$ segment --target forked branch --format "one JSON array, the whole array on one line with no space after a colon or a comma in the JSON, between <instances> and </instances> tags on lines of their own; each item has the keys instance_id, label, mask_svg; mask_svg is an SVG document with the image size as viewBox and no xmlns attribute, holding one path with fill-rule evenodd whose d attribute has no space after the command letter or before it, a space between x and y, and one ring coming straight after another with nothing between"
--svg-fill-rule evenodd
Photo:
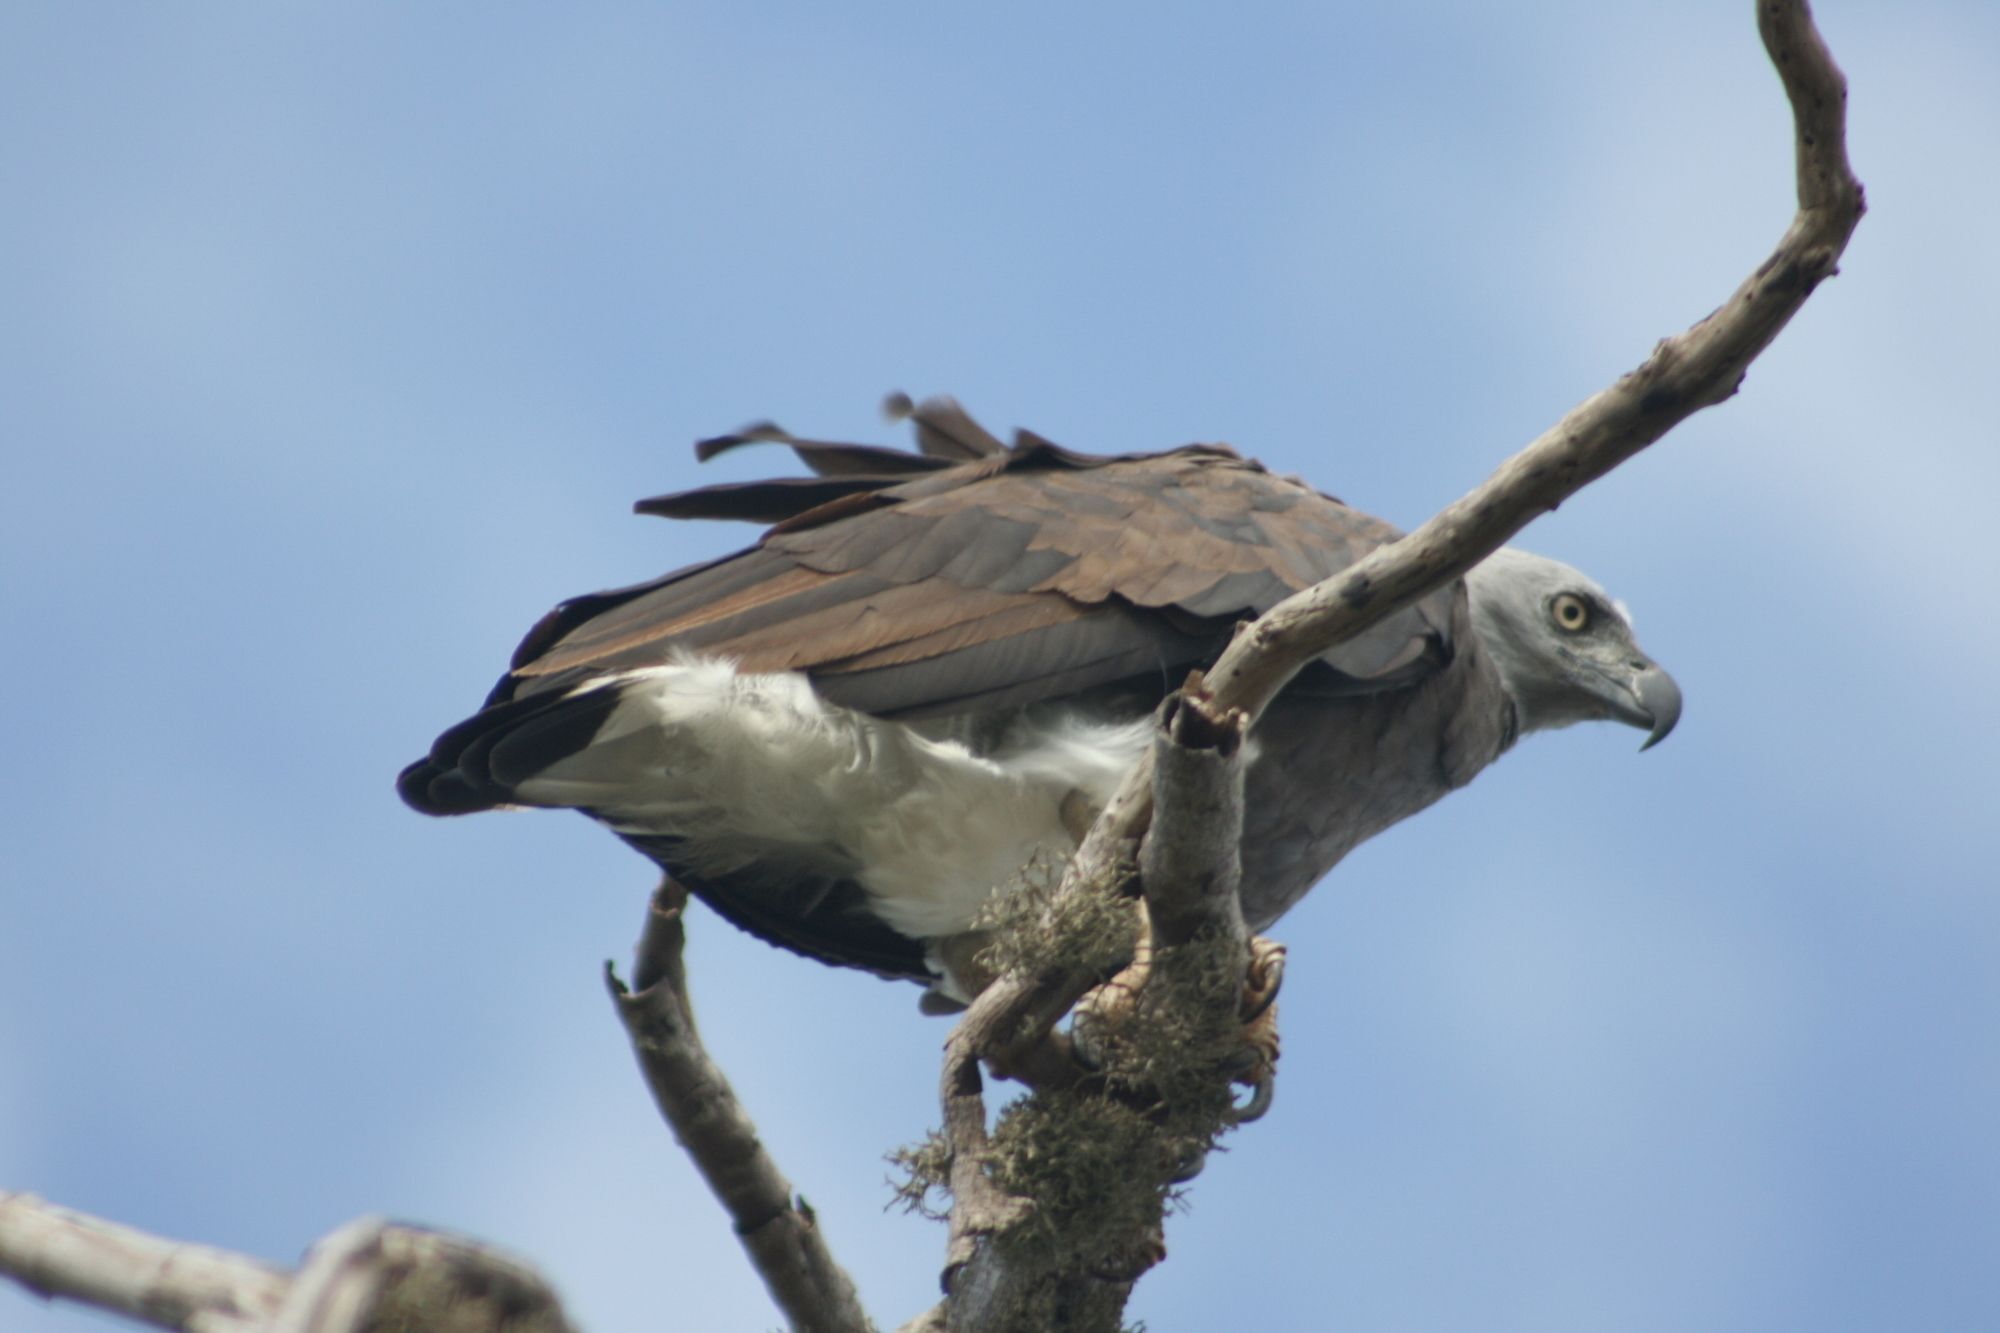
<instances>
[{"instance_id":1,"label":"forked branch","mask_svg":"<svg viewBox=\"0 0 2000 1333\"><path fill-rule=\"evenodd\" d=\"M1737 391L1748 367L1835 267L1865 209L1863 190L1846 161L1844 81L1802 0L1757 0L1759 30L1792 107L1796 148L1797 212L1773 251L1709 317L1658 344L1644 363L1580 404L1471 492L1401 539L1379 549L1338 575L1273 607L1233 643L1207 676L1216 707L1256 716L1305 663L1470 569L1532 521L1652 443L1698 410L1725 401ZM995 1326L984 1285L960 1291L953 1283L1023 1203L996 1196L984 1170L985 1112L977 1064L984 1058L1001 1066L1046 1038L1047 1031L1102 975L1044 969L1009 971L978 997L948 1043L942 1079L945 1127L955 1154L950 1174L966 1216L954 1215L946 1268L948 1318L953 1328ZM1056 895L1131 892L1127 865L1153 814L1153 765L1140 761L1075 854Z\"/></svg>"}]
</instances>

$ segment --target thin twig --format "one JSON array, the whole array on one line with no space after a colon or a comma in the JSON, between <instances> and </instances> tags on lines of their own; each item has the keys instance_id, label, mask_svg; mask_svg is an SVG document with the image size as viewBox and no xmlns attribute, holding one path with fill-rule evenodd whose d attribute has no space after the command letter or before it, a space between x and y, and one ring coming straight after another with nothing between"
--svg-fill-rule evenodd
<instances>
[{"instance_id":1,"label":"thin twig","mask_svg":"<svg viewBox=\"0 0 2000 1333\"><path fill-rule=\"evenodd\" d=\"M685 889L667 878L653 897L634 972L637 989L627 990L607 963L606 981L654 1099L681 1144L729 1214L743 1247L775 1302L794 1329L823 1333L863 1333L871 1328L851 1278L832 1258L812 1209L798 1197L763 1146L754 1125L700 1040L690 1006L683 962Z\"/></svg>"}]
</instances>

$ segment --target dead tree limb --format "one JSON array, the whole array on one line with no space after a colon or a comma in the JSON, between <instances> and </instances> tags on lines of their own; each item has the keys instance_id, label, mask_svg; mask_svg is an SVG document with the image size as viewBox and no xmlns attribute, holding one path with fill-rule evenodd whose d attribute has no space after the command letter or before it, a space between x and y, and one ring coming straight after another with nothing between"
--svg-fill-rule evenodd
<instances>
[{"instance_id":1,"label":"dead tree limb","mask_svg":"<svg viewBox=\"0 0 2000 1333\"><path fill-rule=\"evenodd\" d=\"M1161 815L1139 853L1151 934L1136 963L1100 991L1076 1030L1093 1072L1039 1091L1009 1110L991 1136L992 1151L954 1157L954 1189L971 1191L972 1209L955 1198L953 1235L966 1258L950 1277L950 1326L965 1333L1035 1328L1115 1328L1136 1278L1164 1255L1163 1221L1175 1187L1198 1169L1213 1141L1238 1118L1230 1085L1267 1061L1268 1044L1246 1059L1241 1010L1252 960L1238 903L1245 718L1211 709L1197 675L1161 709L1154 735L1154 798ZM988 1142L975 1085L952 1097L956 1130ZM1133 913L1103 921L1129 945ZM978 1078L976 1061L957 1066Z\"/></svg>"},{"instance_id":2,"label":"dead tree limb","mask_svg":"<svg viewBox=\"0 0 2000 1333\"><path fill-rule=\"evenodd\" d=\"M177 1242L61 1207L27 1194L0 1194L0 1269L27 1289L47 1298L71 1299L163 1327L225 1333L258 1328L277 1312L290 1282L282 1270L249 1257L206 1246Z\"/></svg>"},{"instance_id":3,"label":"dead tree limb","mask_svg":"<svg viewBox=\"0 0 2000 1333\"><path fill-rule=\"evenodd\" d=\"M1473 491L1406 536L1377 550L1332 579L1276 605L1234 642L1208 674L1216 705L1255 717L1306 662L1463 573L1538 517L1655 441L1695 412L1734 396L1750 364L1831 274L1865 208L1863 190L1846 161L1845 84L1803 0L1757 0L1759 30L1793 110L1798 211L1773 251L1717 310L1694 326L1659 343L1644 363L1576 407ZM957 1192L945 1271L948 1320L952 1328L1006 1327L1004 1313L989 1308L993 1283L957 1283L960 1274L981 1272L980 1255L1030 1204L997 1191L987 1173L988 1134L978 1066L983 1058L1000 1070L1045 1039L1049 1028L1104 974L1072 966L1009 969L977 998L948 1042L941 1083L952 1187ZM1138 763L1079 848L1054 896L1056 903L1077 895L1130 893L1130 854L1152 821L1154 777L1150 757Z\"/></svg>"},{"instance_id":4,"label":"dead tree limb","mask_svg":"<svg viewBox=\"0 0 2000 1333\"><path fill-rule=\"evenodd\" d=\"M0 1271L41 1296L75 1300L156 1326L193 1333L366 1333L395 1328L420 1328L441 1333L572 1333L555 1296L535 1271L479 1242L368 1217L346 1225L315 1244L296 1273L230 1251L170 1240L20 1194L0 1194Z\"/></svg>"},{"instance_id":5,"label":"dead tree limb","mask_svg":"<svg viewBox=\"0 0 2000 1333\"><path fill-rule=\"evenodd\" d=\"M1164 813L1149 830L1141 851L1140 871L1155 952L1179 948L1202 936L1220 936L1231 951L1240 952L1246 938L1239 897L1244 771L1243 743L1249 720L1241 710L1217 710L1199 672L1167 706L1153 748L1155 805Z\"/></svg>"},{"instance_id":6,"label":"dead tree limb","mask_svg":"<svg viewBox=\"0 0 2000 1333\"><path fill-rule=\"evenodd\" d=\"M792 1328L817 1333L866 1333L871 1327L850 1276L832 1259L812 1208L797 1196L770 1156L722 1071L708 1055L694 1023L683 962L685 889L667 878L652 898L635 966L633 989L625 988L607 963L606 981L654 1099L681 1144L729 1215L749 1259Z\"/></svg>"}]
</instances>

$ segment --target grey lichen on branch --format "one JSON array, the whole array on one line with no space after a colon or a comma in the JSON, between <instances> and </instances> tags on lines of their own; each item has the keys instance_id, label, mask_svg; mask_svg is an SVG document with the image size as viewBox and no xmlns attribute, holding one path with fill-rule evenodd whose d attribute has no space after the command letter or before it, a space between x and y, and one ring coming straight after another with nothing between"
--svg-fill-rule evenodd
<instances>
[{"instance_id":1,"label":"grey lichen on branch","mask_svg":"<svg viewBox=\"0 0 2000 1333\"><path fill-rule=\"evenodd\" d=\"M261 1333L575 1333L553 1293L535 1270L479 1242L439 1232L396 1224L380 1218L364 1218L345 1226L315 1244L278 1314Z\"/></svg>"},{"instance_id":2,"label":"grey lichen on branch","mask_svg":"<svg viewBox=\"0 0 2000 1333\"><path fill-rule=\"evenodd\" d=\"M1247 1065L1239 1008L1250 960L1237 898L1242 811L1243 715L1210 709L1197 677L1162 708L1155 735L1156 820L1136 859L1111 857L1119 876L1068 896L1031 893L1009 903L991 927L1000 945L996 969L1013 978L1075 964L1103 978L1138 950L1141 962L1108 979L1076 1021L1089 1072L1036 1090L1004 1107L990 1133L985 1130L977 1059L947 1060L947 1076L965 1081L947 1092L949 1150L934 1141L903 1159L917 1175L909 1191L950 1183L954 1264L946 1276L950 1322L957 1329L1114 1328L1135 1279L1164 1255L1163 1219L1183 1183L1238 1118L1232 1084ZM1136 867L1145 886L1144 903L1117 893Z\"/></svg>"}]
</instances>

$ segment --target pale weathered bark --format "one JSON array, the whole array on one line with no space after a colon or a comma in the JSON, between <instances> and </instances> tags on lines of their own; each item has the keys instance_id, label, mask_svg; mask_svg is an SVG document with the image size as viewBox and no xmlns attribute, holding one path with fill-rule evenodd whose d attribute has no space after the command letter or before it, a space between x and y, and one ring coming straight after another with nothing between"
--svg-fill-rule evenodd
<instances>
[{"instance_id":1,"label":"pale weathered bark","mask_svg":"<svg viewBox=\"0 0 2000 1333\"><path fill-rule=\"evenodd\" d=\"M824 1333L866 1333L871 1327L850 1277L831 1257L815 1215L777 1167L722 1071L708 1055L694 1023L683 962L685 890L667 878L653 897L635 966L634 989L625 988L606 966L607 984L657 1106L731 1218L735 1232L774 1301L795 1329Z\"/></svg>"},{"instance_id":2,"label":"pale weathered bark","mask_svg":"<svg viewBox=\"0 0 2000 1333\"><path fill-rule=\"evenodd\" d=\"M1155 950L1182 947L1199 936L1219 936L1231 950L1239 952L1247 937L1239 900L1244 770L1243 742L1249 721L1240 710L1216 710L1198 673L1170 702L1152 748L1156 817L1142 846L1139 868Z\"/></svg>"},{"instance_id":3,"label":"pale weathered bark","mask_svg":"<svg viewBox=\"0 0 2000 1333\"><path fill-rule=\"evenodd\" d=\"M1238 901L1243 800L1244 716L1212 711L1196 677L1162 709L1155 734L1154 797L1160 816L1138 854L1150 934L1135 964L1100 991L1089 1013L1078 1015L1078 1046L1089 1053L1087 1073L1045 1087L989 1140L979 1110L976 1082L953 1095L954 1129L979 1145L953 1157L953 1237L965 1259L948 1274L950 1326L965 1333L1048 1327L1116 1327L1134 1281L1164 1254L1163 1221L1173 1188L1198 1168L1214 1138L1237 1119L1230 1082L1246 1075L1265 1083L1274 1049L1256 1047L1246 1059L1239 1009L1252 959ZM1129 949L1138 913L1107 919ZM977 1081L978 1063L963 1060L952 1067Z\"/></svg>"},{"instance_id":4,"label":"pale weathered bark","mask_svg":"<svg viewBox=\"0 0 2000 1333\"><path fill-rule=\"evenodd\" d=\"M478 1242L368 1217L349 1224L316 1243L296 1273L230 1251L169 1240L20 1194L0 1194L0 1270L44 1298L76 1300L163 1328L203 1333L573 1333L554 1294L534 1270Z\"/></svg>"},{"instance_id":5,"label":"pale weathered bark","mask_svg":"<svg viewBox=\"0 0 2000 1333\"><path fill-rule=\"evenodd\" d=\"M286 1273L268 1264L220 1249L174 1241L54 1205L28 1194L0 1194L0 1269L28 1289L46 1297L71 1299L169 1328L225 1333L262 1327L279 1309L290 1282Z\"/></svg>"}]
</instances>

